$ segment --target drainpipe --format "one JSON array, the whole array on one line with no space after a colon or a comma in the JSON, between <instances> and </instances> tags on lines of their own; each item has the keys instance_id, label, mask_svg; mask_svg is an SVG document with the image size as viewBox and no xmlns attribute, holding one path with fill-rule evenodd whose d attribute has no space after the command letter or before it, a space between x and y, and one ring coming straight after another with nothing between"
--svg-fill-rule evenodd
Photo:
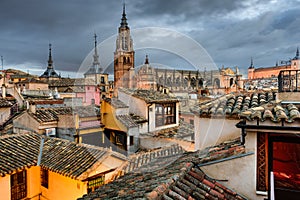
<instances>
[{"instance_id":1,"label":"drainpipe","mask_svg":"<svg viewBox=\"0 0 300 200\"><path fill-rule=\"evenodd\" d=\"M42 157L42 153L44 144L44 139L42 136L40 144L40 148L37 162L37 166L40 166L41 161Z\"/></svg>"},{"instance_id":2,"label":"drainpipe","mask_svg":"<svg viewBox=\"0 0 300 200\"><path fill-rule=\"evenodd\" d=\"M147 118L148 122L148 134L150 131L150 122L149 118L150 114L149 116L150 109L150 106L154 105L153 104L152 102L151 104L146 107L148 107L148 111L147 115L149 115L147 116L148 120Z\"/></svg>"}]
</instances>

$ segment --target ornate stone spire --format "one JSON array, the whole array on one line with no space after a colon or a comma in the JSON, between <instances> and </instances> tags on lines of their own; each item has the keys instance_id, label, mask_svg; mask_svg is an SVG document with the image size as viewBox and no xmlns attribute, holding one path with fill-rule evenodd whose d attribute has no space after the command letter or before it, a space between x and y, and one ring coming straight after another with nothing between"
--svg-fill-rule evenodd
<instances>
[{"instance_id":1,"label":"ornate stone spire","mask_svg":"<svg viewBox=\"0 0 300 200\"><path fill-rule=\"evenodd\" d=\"M49 43L49 55L48 64L48 68L53 68L53 63L51 51L52 50L51 47L51 43Z\"/></svg>"},{"instance_id":2,"label":"ornate stone spire","mask_svg":"<svg viewBox=\"0 0 300 200\"><path fill-rule=\"evenodd\" d=\"M125 7L125 3L123 3L123 12L120 25L122 25L119 27L124 28L128 28L128 25L126 15Z\"/></svg>"}]
</instances>

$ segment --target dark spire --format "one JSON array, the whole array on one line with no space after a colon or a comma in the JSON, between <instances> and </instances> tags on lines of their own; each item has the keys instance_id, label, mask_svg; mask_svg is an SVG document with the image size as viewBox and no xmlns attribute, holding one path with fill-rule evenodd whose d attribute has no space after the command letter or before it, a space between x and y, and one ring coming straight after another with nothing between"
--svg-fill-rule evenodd
<instances>
[{"instance_id":1,"label":"dark spire","mask_svg":"<svg viewBox=\"0 0 300 200\"><path fill-rule=\"evenodd\" d=\"M296 55L292 60L299 60L300 59L299 54L299 48L297 46Z\"/></svg>"},{"instance_id":2,"label":"dark spire","mask_svg":"<svg viewBox=\"0 0 300 200\"><path fill-rule=\"evenodd\" d=\"M249 69L253 69L254 67L253 62L253 58L251 56L251 63L249 67Z\"/></svg>"},{"instance_id":3,"label":"dark spire","mask_svg":"<svg viewBox=\"0 0 300 200\"><path fill-rule=\"evenodd\" d=\"M123 12L120 25L122 25L120 27L124 28L128 28L128 25L126 16L125 7L125 3L123 3Z\"/></svg>"},{"instance_id":4,"label":"dark spire","mask_svg":"<svg viewBox=\"0 0 300 200\"><path fill-rule=\"evenodd\" d=\"M149 64L149 62L148 55L146 53L145 63L143 64Z\"/></svg>"},{"instance_id":5,"label":"dark spire","mask_svg":"<svg viewBox=\"0 0 300 200\"><path fill-rule=\"evenodd\" d=\"M95 45L94 49L94 53L93 58L94 58L93 63L94 66L100 65L98 58L99 58L97 51L97 36L95 32L94 37L94 41L95 39L94 44L95 42L94 46Z\"/></svg>"},{"instance_id":6,"label":"dark spire","mask_svg":"<svg viewBox=\"0 0 300 200\"><path fill-rule=\"evenodd\" d=\"M97 44L97 36L95 32L94 34L94 41L95 39L94 43L95 41L95 46L94 46L96 50Z\"/></svg>"},{"instance_id":7,"label":"dark spire","mask_svg":"<svg viewBox=\"0 0 300 200\"><path fill-rule=\"evenodd\" d=\"M53 68L53 64L51 50L52 50L51 47L51 43L49 43L49 55L48 64L48 68Z\"/></svg>"}]
</instances>

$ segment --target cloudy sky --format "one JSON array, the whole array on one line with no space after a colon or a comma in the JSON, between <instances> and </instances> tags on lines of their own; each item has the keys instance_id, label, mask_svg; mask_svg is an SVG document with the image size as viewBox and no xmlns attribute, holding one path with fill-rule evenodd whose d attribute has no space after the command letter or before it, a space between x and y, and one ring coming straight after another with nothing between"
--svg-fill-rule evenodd
<instances>
[{"instance_id":1,"label":"cloudy sky","mask_svg":"<svg viewBox=\"0 0 300 200\"><path fill-rule=\"evenodd\" d=\"M149 54L151 63L159 65L183 68L190 64L195 64L190 59L203 59L199 50L213 61L217 67L228 67L239 66L244 73L251 62L249 58L253 57L255 67L265 67L274 65L276 61L287 60L295 56L296 47L300 45L300 0L164 0L126 0L126 10L128 22L133 34L133 38L136 51L136 66L142 64L144 55ZM52 42L54 65L56 70L64 76L73 76L80 68L85 69L83 62L93 49L93 34L97 32L102 64L109 65L113 58L114 43L122 12L122 1L88 0L53 0L49 1L31 0L22 1L16 0L1 0L0 11L0 54L4 59L4 68L16 68L36 74L41 74L47 66L48 52L48 44ZM183 47L187 43L197 43L198 47L193 44ZM143 43L144 39L148 39L148 43ZM167 40L163 38L172 38L172 41Z\"/></svg>"}]
</instances>

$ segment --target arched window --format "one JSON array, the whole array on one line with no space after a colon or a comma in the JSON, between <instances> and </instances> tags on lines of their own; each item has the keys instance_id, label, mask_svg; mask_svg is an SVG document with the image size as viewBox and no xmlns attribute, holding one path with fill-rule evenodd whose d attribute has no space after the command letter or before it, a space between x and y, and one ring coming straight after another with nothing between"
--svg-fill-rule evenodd
<instances>
[{"instance_id":1,"label":"arched window","mask_svg":"<svg viewBox=\"0 0 300 200\"><path fill-rule=\"evenodd\" d=\"M234 83L234 79L232 78L230 78L230 88Z\"/></svg>"},{"instance_id":2,"label":"arched window","mask_svg":"<svg viewBox=\"0 0 300 200\"><path fill-rule=\"evenodd\" d=\"M215 78L214 83L214 87L216 88L220 88L220 80L217 78Z\"/></svg>"},{"instance_id":3,"label":"arched window","mask_svg":"<svg viewBox=\"0 0 300 200\"><path fill-rule=\"evenodd\" d=\"M130 63L130 58L128 57L127 59L127 63Z\"/></svg>"},{"instance_id":4,"label":"arched window","mask_svg":"<svg viewBox=\"0 0 300 200\"><path fill-rule=\"evenodd\" d=\"M126 57L123 57L123 63L126 64Z\"/></svg>"},{"instance_id":5,"label":"arched window","mask_svg":"<svg viewBox=\"0 0 300 200\"><path fill-rule=\"evenodd\" d=\"M176 86L180 86L180 77L177 77L176 80Z\"/></svg>"},{"instance_id":6,"label":"arched window","mask_svg":"<svg viewBox=\"0 0 300 200\"><path fill-rule=\"evenodd\" d=\"M171 77L168 77L167 80L167 86L171 86L172 82Z\"/></svg>"},{"instance_id":7,"label":"arched window","mask_svg":"<svg viewBox=\"0 0 300 200\"><path fill-rule=\"evenodd\" d=\"M191 80L191 87L194 87L192 88L196 87L196 79L193 77Z\"/></svg>"},{"instance_id":8,"label":"arched window","mask_svg":"<svg viewBox=\"0 0 300 200\"><path fill-rule=\"evenodd\" d=\"M204 87L204 81L202 77L199 81L199 87L202 88Z\"/></svg>"},{"instance_id":9,"label":"arched window","mask_svg":"<svg viewBox=\"0 0 300 200\"><path fill-rule=\"evenodd\" d=\"M184 79L184 87L188 87L188 78L186 76Z\"/></svg>"}]
</instances>

